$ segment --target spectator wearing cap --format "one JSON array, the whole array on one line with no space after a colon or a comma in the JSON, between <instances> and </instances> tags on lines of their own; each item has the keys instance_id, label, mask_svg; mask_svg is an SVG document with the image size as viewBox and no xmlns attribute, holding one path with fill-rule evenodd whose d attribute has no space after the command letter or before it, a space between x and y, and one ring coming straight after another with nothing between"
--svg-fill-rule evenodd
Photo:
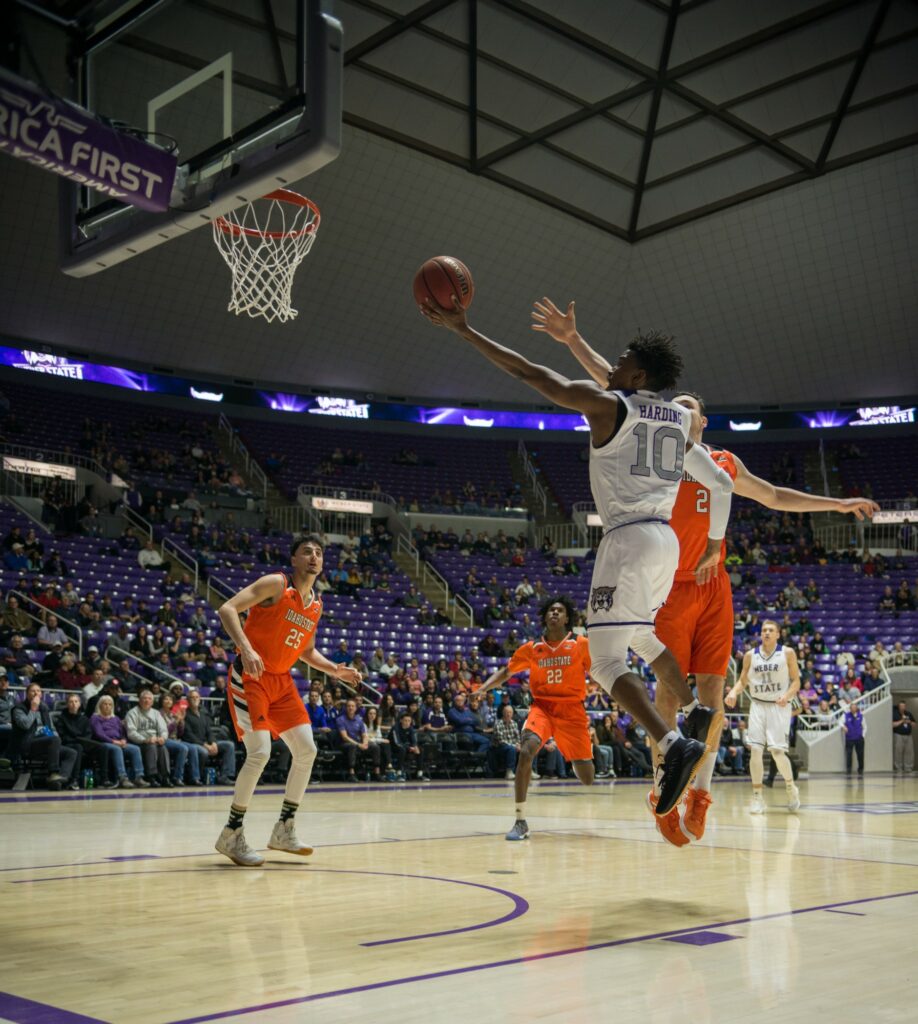
<instances>
[{"instance_id":1,"label":"spectator wearing cap","mask_svg":"<svg viewBox=\"0 0 918 1024\"><path fill-rule=\"evenodd\" d=\"M39 628L37 636L37 644L39 648L48 651L59 645L63 648L69 647L71 643L65 632L61 628L57 616L53 614L48 614L45 623Z\"/></svg>"},{"instance_id":2,"label":"spectator wearing cap","mask_svg":"<svg viewBox=\"0 0 918 1024\"><path fill-rule=\"evenodd\" d=\"M60 737L54 727L48 707L43 702L43 692L39 683L29 683L24 700L14 706L12 713L11 757L15 760L19 756L43 762L48 772L47 778L49 789L58 790L65 786L76 789L81 757L78 751L62 746Z\"/></svg>"},{"instance_id":3,"label":"spectator wearing cap","mask_svg":"<svg viewBox=\"0 0 918 1024\"><path fill-rule=\"evenodd\" d=\"M12 571L27 572L30 568L30 564L29 559L25 553L24 545L20 542L13 544L9 550L7 550L3 557L3 564L6 569Z\"/></svg>"},{"instance_id":4,"label":"spectator wearing cap","mask_svg":"<svg viewBox=\"0 0 918 1024\"><path fill-rule=\"evenodd\" d=\"M92 644L87 649L83 660L91 673L99 667L103 660L98 645Z\"/></svg>"},{"instance_id":5,"label":"spectator wearing cap","mask_svg":"<svg viewBox=\"0 0 918 1024\"><path fill-rule=\"evenodd\" d=\"M192 785L201 785L199 766L199 760L192 746L178 738L178 727L184 716L184 711L176 712L175 703L171 692L164 692L159 696L158 710L166 724L168 733L165 745L169 753L172 772L172 781L175 786L183 786L186 762L189 766Z\"/></svg>"}]
</instances>

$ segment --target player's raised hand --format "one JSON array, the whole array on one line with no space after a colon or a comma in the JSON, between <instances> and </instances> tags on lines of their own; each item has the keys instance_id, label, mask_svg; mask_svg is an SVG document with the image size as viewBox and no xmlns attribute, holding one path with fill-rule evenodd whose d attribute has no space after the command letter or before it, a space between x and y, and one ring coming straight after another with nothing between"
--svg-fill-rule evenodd
<instances>
[{"instance_id":1,"label":"player's raised hand","mask_svg":"<svg viewBox=\"0 0 918 1024\"><path fill-rule=\"evenodd\" d=\"M264 671L264 664L262 658L253 648L241 650L241 656L243 667L243 671L246 675L259 680Z\"/></svg>"},{"instance_id":2,"label":"player's raised hand","mask_svg":"<svg viewBox=\"0 0 918 1024\"><path fill-rule=\"evenodd\" d=\"M457 297L452 295L453 309L447 310L434 304L428 300L417 307L423 316L436 326L441 326L458 333L467 326L466 312L459 303Z\"/></svg>"},{"instance_id":3,"label":"player's raised hand","mask_svg":"<svg viewBox=\"0 0 918 1024\"><path fill-rule=\"evenodd\" d=\"M875 513L879 511L879 505L875 501L865 498L850 498L846 499L838 499L836 503L836 508L839 512L851 514L855 515L857 519L862 520L866 518L872 518Z\"/></svg>"},{"instance_id":4,"label":"player's raised hand","mask_svg":"<svg viewBox=\"0 0 918 1024\"><path fill-rule=\"evenodd\" d=\"M531 329L549 334L555 340L568 345L577 338L577 332L575 314L575 301L570 301L566 313L562 313L548 297L543 297L542 301L536 301L531 314L533 321Z\"/></svg>"}]
</instances>

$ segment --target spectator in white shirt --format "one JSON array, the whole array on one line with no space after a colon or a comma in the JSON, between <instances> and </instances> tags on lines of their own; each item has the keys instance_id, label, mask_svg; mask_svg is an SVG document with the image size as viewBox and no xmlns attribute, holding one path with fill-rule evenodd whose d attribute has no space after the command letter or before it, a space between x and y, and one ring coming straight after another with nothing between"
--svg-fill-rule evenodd
<instances>
[{"instance_id":1,"label":"spectator in white shirt","mask_svg":"<svg viewBox=\"0 0 918 1024\"><path fill-rule=\"evenodd\" d=\"M534 589L530 583L527 576L523 576L522 580L516 587L514 593L517 605L527 604L534 593Z\"/></svg>"},{"instance_id":2,"label":"spectator in white shirt","mask_svg":"<svg viewBox=\"0 0 918 1024\"><path fill-rule=\"evenodd\" d=\"M400 667L397 661L394 653L390 653L385 664L381 667L379 671L381 675L388 679L399 671Z\"/></svg>"},{"instance_id":3,"label":"spectator in white shirt","mask_svg":"<svg viewBox=\"0 0 918 1024\"><path fill-rule=\"evenodd\" d=\"M148 540L138 553L138 561L141 567L145 569L156 569L160 570L169 568L169 563L165 562L161 554L155 547L152 540Z\"/></svg>"}]
</instances>

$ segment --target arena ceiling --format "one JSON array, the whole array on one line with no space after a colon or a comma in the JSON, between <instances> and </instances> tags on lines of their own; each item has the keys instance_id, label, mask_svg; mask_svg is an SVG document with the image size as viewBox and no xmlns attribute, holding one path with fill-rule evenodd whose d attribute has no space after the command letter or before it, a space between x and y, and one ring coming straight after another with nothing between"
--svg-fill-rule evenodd
<instances>
[{"instance_id":1,"label":"arena ceiling","mask_svg":"<svg viewBox=\"0 0 918 1024\"><path fill-rule=\"evenodd\" d=\"M421 323L409 299L412 272L425 256L448 251L470 262L478 281L475 323L537 358L572 371L552 342L527 332L529 303L542 294L576 299L585 332L600 347L617 351L636 327L661 326L680 336L693 382L717 403L734 405L889 396L918 391L913 350L918 121L918 5L912 0L564 0L341 0L334 6L345 27L345 148L338 160L301 185L324 209L319 242L299 273L294 295L302 314L292 325L272 326L227 315L228 280L207 232L202 230L87 280L72 281L56 270L55 179L7 160L0 162L0 230L9 243L0 250L0 331L75 350L280 385L493 402L529 402L532 393ZM237 24L246 19L288 46L290 4L257 0L188 0ZM46 0L46 6L67 17L87 8L73 0ZM264 88L277 91L277 76L266 66Z\"/></svg>"}]
</instances>

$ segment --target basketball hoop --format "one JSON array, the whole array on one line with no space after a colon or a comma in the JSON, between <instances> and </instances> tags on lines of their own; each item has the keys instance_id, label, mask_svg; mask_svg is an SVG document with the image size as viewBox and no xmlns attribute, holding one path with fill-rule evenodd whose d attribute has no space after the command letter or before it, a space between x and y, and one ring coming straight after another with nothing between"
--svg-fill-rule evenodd
<instances>
[{"instance_id":1,"label":"basketball hoop","mask_svg":"<svg viewBox=\"0 0 918 1024\"><path fill-rule=\"evenodd\" d=\"M270 322L277 320L283 323L296 317L298 311L291 306L291 289L295 271L312 247L320 222L320 210L311 200L288 189L277 189L262 198L213 220L213 238L232 274L232 290L228 310L238 315L245 313L254 318L260 316Z\"/></svg>"}]
</instances>

